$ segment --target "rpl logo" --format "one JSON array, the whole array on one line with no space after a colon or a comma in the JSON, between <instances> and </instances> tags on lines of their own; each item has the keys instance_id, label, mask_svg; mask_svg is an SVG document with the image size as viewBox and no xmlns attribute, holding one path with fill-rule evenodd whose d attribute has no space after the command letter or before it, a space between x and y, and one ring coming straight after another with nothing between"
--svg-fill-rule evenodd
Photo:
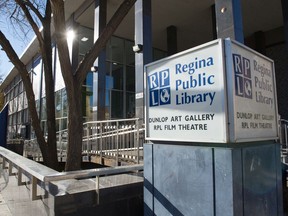
<instances>
[{"instance_id":1,"label":"rpl logo","mask_svg":"<svg viewBox=\"0 0 288 216\"><path fill-rule=\"evenodd\" d=\"M156 72L148 76L149 96L149 106L151 107L155 106L171 104L171 96L170 81L170 77L169 69L164 70L159 72Z\"/></svg>"}]
</instances>

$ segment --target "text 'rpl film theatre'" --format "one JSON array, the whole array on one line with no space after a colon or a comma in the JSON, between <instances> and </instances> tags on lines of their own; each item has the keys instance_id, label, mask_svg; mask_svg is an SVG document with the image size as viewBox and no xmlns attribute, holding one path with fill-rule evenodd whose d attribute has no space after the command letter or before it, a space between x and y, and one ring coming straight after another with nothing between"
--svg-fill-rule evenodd
<instances>
[{"instance_id":1,"label":"text 'rpl film theatre'","mask_svg":"<svg viewBox=\"0 0 288 216\"><path fill-rule=\"evenodd\" d=\"M85 121L114 119L139 118L146 124L146 138L152 142L144 145L144 165L145 173L144 190L145 214L169 215L282 215L280 148L274 141L279 137L278 118L288 119L286 90L288 63L288 3L284 0L265 0L261 1L235 0L179 1L165 0L137 0L134 6L108 43L106 47L89 73L83 86L83 112ZM78 64L97 38L102 27L110 18L121 2L115 0L65 0L67 23L72 37L68 37L72 59ZM14 67L7 76L0 88L4 91L5 101L9 103L8 126L8 140L21 136L27 140L34 137L30 122L25 91L17 71ZM37 52L37 39L31 41L21 58L31 72L35 97L42 127L46 130L45 97L41 56ZM67 128L67 96L58 58L57 47L53 42L56 114L58 131Z\"/></svg>"}]
</instances>

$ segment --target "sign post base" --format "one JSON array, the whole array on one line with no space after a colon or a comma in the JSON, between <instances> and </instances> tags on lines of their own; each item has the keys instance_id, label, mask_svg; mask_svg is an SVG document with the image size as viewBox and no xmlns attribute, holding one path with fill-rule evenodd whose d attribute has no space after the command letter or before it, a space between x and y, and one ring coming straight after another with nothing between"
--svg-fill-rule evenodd
<instances>
[{"instance_id":1,"label":"sign post base","mask_svg":"<svg viewBox=\"0 0 288 216\"><path fill-rule=\"evenodd\" d=\"M268 216L273 215L278 216L283 215L282 190L282 177L280 157L280 146L272 141L261 142L232 144L193 145L195 146L157 143L144 145L144 151L145 157L144 164L145 168L144 173L144 189L145 215L219 215L223 216L254 215Z\"/></svg>"}]
</instances>

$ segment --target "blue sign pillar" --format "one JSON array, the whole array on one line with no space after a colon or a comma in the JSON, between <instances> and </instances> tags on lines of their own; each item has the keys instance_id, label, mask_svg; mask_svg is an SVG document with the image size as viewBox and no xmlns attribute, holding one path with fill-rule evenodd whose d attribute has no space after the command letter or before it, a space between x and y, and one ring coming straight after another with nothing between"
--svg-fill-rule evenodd
<instances>
[{"instance_id":1,"label":"blue sign pillar","mask_svg":"<svg viewBox=\"0 0 288 216\"><path fill-rule=\"evenodd\" d=\"M8 111L8 102L4 107L0 113L0 123L1 121L0 128L0 146L5 147L7 146L7 127Z\"/></svg>"},{"instance_id":2,"label":"blue sign pillar","mask_svg":"<svg viewBox=\"0 0 288 216\"><path fill-rule=\"evenodd\" d=\"M142 120L144 117L144 96L143 98L144 92L144 72L143 68L145 64L152 62L152 41L151 6L151 0L137 0L135 4L135 48L139 48L135 50L135 88L136 96L135 100L136 108L136 117Z\"/></svg>"},{"instance_id":3,"label":"blue sign pillar","mask_svg":"<svg viewBox=\"0 0 288 216\"><path fill-rule=\"evenodd\" d=\"M241 43L244 43L243 26L242 21L241 0L215 0L215 11L216 17L217 33L217 37L220 38L230 38L235 40Z\"/></svg>"},{"instance_id":4,"label":"blue sign pillar","mask_svg":"<svg viewBox=\"0 0 288 216\"><path fill-rule=\"evenodd\" d=\"M281 1L282 5L283 21L284 25L285 39L286 47L288 51L288 10L287 12L288 8L288 2L285 0L283 0Z\"/></svg>"},{"instance_id":5,"label":"blue sign pillar","mask_svg":"<svg viewBox=\"0 0 288 216\"><path fill-rule=\"evenodd\" d=\"M96 71L94 71L98 73L93 73L93 108L97 106L97 115L95 115L95 111L94 109L93 115L93 119L96 120L105 120L105 100L106 78L106 52L104 48L104 50L100 52L100 54L95 63ZM104 28L106 26L107 14L107 1L105 0L95 0L94 21L94 40L96 41Z\"/></svg>"},{"instance_id":6,"label":"blue sign pillar","mask_svg":"<svg viewBox=\"0 0 288 216\"><path fill-rule=\"evenodd\" d=\"M280 145L274 142L278 137L278 116L274 62L268 58L235 41L218 39L152 63L145 66L146 81L145 85L146 105L146 138L152 142L144 145L144 189L145 215L177 215L252 216L283 216L281 159L280 154Z\"/></svg>"}]
</instances>

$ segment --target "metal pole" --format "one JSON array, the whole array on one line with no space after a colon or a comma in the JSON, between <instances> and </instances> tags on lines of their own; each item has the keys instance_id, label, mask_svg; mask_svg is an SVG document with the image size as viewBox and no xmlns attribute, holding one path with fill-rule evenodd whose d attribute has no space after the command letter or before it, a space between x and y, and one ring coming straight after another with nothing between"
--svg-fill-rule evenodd
<instances>
[{"instance_id":1,"label":"metal pole","mask_svg":"<svg viewBox=\"0 0 288 216\"><path fill-rule=\"evenodd\" d=\"M96 204L100 205L99 204L100 202L99 197L100 199L100 193L99 195L100 191L100 187L99 189L100 181L100 177L98 176L96 176L96 194L97 192L96 197Z\"/></svg>"},{"instance_id":2,"label":"metal pole","mask_svg":"<svg viewBox=\"0 0 288 216\"><path fill-rule=\"evenodd\" d=\"M119 158L119 130L118 129L119 125L119 121L117 121L116 124L116 134L117 132L116 139L116 166L118 166Z\"/></svg>"},{"instance_id":3,"label":"metal pole","mask_svg":"<svg viewBox=\"0 0 288 216\"><path fill-rule=\"evenodd\" d=\"M140 154L139 145L139 119L137 119L136 122L136 138L137 152L137 164L141 163L140 162L139 158Z\"/></svg>"},{"instance_id":4,"label":"metal pole","mask_svg":"<svg viewBox=\"0 0 288 216\"><path fill-rule=\"evenodd\" d=\"M102 122L100 122L100 164L102 164L102 151L103 145L102 130Z\"/></svg>"}]
</instances>

